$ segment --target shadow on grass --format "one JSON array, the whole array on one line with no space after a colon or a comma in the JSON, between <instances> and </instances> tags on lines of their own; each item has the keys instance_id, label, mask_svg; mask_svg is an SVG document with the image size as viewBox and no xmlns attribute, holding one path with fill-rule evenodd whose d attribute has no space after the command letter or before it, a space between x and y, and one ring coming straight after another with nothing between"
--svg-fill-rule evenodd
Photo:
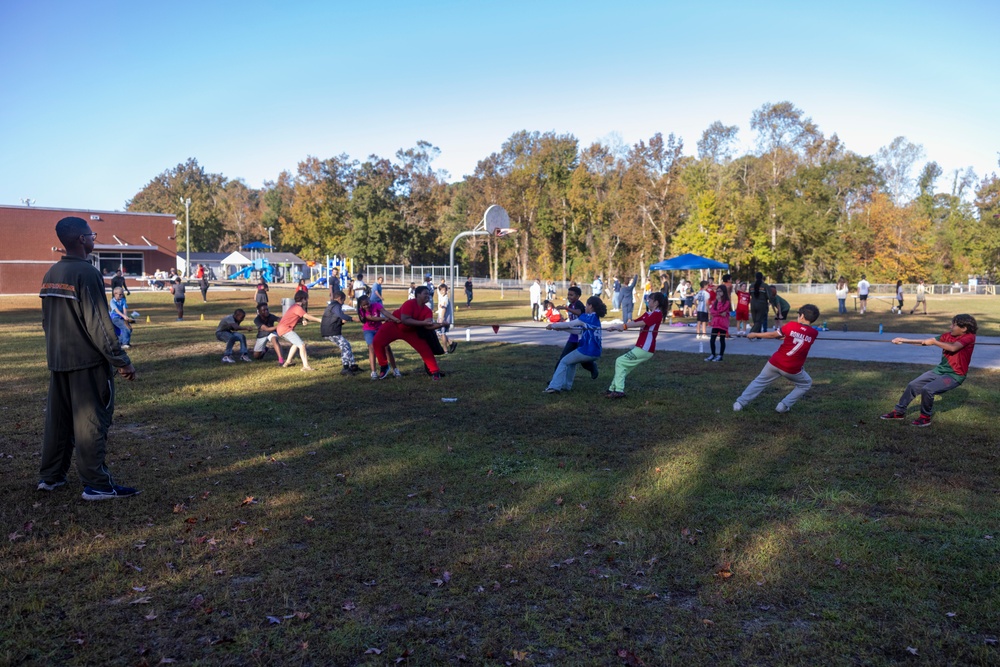
<instances>
[{"instance_id":1,"label":"shadow on grass","mask_svg":"<svg viewBox=\"0 0 1000 667\"><path fill-rule=\"evenodd\" d=\"M38 464L26 446L11 465L18 487L2 511L7 529L23 535L5 545L5 655L36 661L126 664L141 660L339 664L379 663L411 651L417 663L502 662L523 649L539 664L614 664L618 648L633 651L651 665L679 662L727 664L816 662L835 654L868 664L895 663L915 643L927 657L980 663L994 653L975 638L990 630L998 593L991 577L997 549L981 536L997 521L995 455L989 437L998 392L982 383L948 393L936 429L913 429L877 421L877 414L917 372L907 366L851 368L840 361L810 363L815 388L786 416L772 412L787 386L769 391L737 416L730 411L733 399L759 370L762 359L736 359L710 369L693 355L660 355L629 377L629 400L602 399L616 353L601 361L601 380L581 377L570 395L541 396L558 348L471 344L447 362L460 372L438 384L418 375L386 382L280 369L274 364L221 366L202 332L178 330L169 344L155 337L139 383L120 383L119 408L110 448L115 474L144 488L143 495L126 503L84 504L68 488L39 498L27 490ZM24 405L16 417L38 429L42 419ZM406 367L420 362L404 344L397 351ZM339 358L326 354L318 365L339 367ZM957 610L961 623L950 622L944 610Z\"/></svg>"}]
</instances>

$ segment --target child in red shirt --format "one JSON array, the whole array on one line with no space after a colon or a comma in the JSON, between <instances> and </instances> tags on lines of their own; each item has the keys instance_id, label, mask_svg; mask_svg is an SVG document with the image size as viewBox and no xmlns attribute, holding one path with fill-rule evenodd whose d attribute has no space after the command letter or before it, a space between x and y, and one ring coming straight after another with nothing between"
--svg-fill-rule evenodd
<instances>
[{"instance_id":1,"label":"child in red shirt","mask_svg":"<svg viewBox=\"0 0 1000 667\"><path fill-rule=\"evenodd\" d=\"M664 317L664 313L669 307L668 297L661 292L651 292L647 298L647 312L634 320L611 327L611 329L620 328L624 331L632 327L641 328L635 347L617 359L615 365L615 376L605 396L611 399L625 398L625 381L629 373L638 365L652 358L654 352L658 331Z\"/></svg>"},{"instance_id":2,"label":"child in red shirt","mask_svg":"<svg viewBox=\"0 0 1000 667\"><path fill-rule=\"evenodd\" d=\"M750 320L750 294L747 288L747 282L740 282L736 289L737 303L735 316L737 329L736 337L745 336L749 333L751 327Z\"/></svg>"},{"instance_id":3,"label":"child in red shirt","mask_svg":"<svg viewBox=\"0 0 1000 667\"><path fill-rule=\"evenodd\" d=\"M966 377L974 348L978 326L974 317L967 314L960 314L953 317L950 331L935 338L919 339L893 338L892 344L908 344L940 347L943 351L941 360L938 366L916 378L908 384L898 403L891 412L881 415L882 420L901 420L905 418L906 408L919 393L921 397L920 416L910 423L914 426L925 427L930 425L935 395L941 394L957 387L963 383Z\"/></svg>"},{"instance_id":4,"label":"child in red shirt","mask_svg":"<svg viewBox=\"0 0 1000 667\"><path fill-rule=\"evenodd\" d=\"M812 381L810 376L804 371L803 366L811 346L818 336L818 331L810 325L819 318L819 309L811 304L807 304L798 309L798 321L785 323L778 331L749 333L747 338L782 338L782 343L778 350L773 354L760 373L747 387L733 405L733 411L739 411L753 400L768 386L780 377L784 377L793 382L796 387L776 405L776 412L787 413L791 408L811 387Z\"/></svg>"},{"instance_id":5,"label":"child in red shirt","mask_svg":"<svg viewBox=\"0 0 1000 667\"><path fill-rule=\"evenodd\" d=\"M551 323L562 321L561 314L555 308L553 303L549 300L545 300L543 303L543 317L544 321Z\"/></svg>"}]
</instances>

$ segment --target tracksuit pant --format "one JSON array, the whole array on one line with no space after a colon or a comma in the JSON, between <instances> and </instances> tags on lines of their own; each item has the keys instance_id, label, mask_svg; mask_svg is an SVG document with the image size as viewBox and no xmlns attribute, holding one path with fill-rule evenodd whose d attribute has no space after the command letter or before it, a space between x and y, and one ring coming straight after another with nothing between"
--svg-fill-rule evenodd
<instances>
[{"instance_id":1,"label":"tracksuit pant","mask_svg":"<svg viewBox=\"0 0 1000 667\"><path fill-rule=\"evenodd\" d=\"M779 378L786 378L794 384L793 390L780 401L789 409L811 388L812 382L811 378L804 369L797 373L788 373L779 369L768 362L757 377L747 387L737 400L742 406L746 406L759 395L762 391Z\"/></svg>"},{"instance_id":2,"label":"tracksuit pant","mask_svg":"<svg viewBox=\"0 0 1000 667\"><path fill-rule=\"evenodd\" d=\"M961 382L949 375L939 374L929 370L915 379L908 384L895 408L897 412L905 413L907 407L918 394L921 398L920 413L928 417L932 415L935 396L946 392L959 386Z\"/></svg>"},{"instance_id":3,"label":"tracksuit pant","mask_svg":"<svg viewBox=\"0 0 1000 667\"><path fill-rule=\"evenodd\" d=\"M435 358L427 342L420 338L417 332L411 329L404 331L394 322L384 322L376 334L372 344L379 367L388 367L388 360L385 347L397 340L402 340L408 343L419 355L431 373L440 372Z\"/></svg>"},{"instance_id":4,"label":"tracksuit pant","mask_svg":"<svg viewBox=\"0 0 1000 667\"><path fill-rule=\"evenodd\" d=\"M337 344L340 350L342 365L345 367L351 367L356 365L351 344L343 335L333 335L331 336L325 336L326 340Z\"/></svg>"},{"instance_id":5,"label":"tracksuit pant","mask_svg":"<svg viewBox=\"0 0 1000 667\"><path fill-rule=\"evenodd\" d=\"M634 347L618 358L615 363L615 373L614 378L608 391L625 392L625 381L629 373L637 366L653 357L653 353L642 349L638 347Z\"/></svg>"},{"instance_id":6,"label":"tracksuit pant","mask_svg":"<svg viewBox=\"0 0 1000 667\"><path fill-rule=\"evenodd\" d=\"M50 484L66 480L74 449L76 450L76 467L83 485L102 490L110 489L113 485L112 477L105 463L107 434L113 418L115 390L113 369L109 364L85 369L63 372L51 372L41 456L40 479Z\"/></svg>"}]
</instances>

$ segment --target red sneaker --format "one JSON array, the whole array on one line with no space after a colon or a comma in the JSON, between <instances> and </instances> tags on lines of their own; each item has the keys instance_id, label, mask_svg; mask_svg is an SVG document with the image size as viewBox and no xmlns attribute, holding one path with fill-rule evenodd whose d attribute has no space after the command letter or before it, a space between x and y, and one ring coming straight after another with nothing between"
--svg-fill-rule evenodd
<instances>
[{"instance_id":1,"label":"red sneaker","mask_svg":"<svg viewBox=\"0 0 1000 667\"><path fill-rule=\"evenodd\" d=\"M921 414L918 418L911 422L911 425L917 427L927 427L931 425L931 417L923 414Z\"/></svg>"},{"instance_id":2,"label":"red sneaker","mask_svg":"<svg viewBox=\"0 0 1000 667\"><path fill-rule=\"evenodd\" d=\"M888 420L901 420L905 418L905 413L899 412L894 409L888 413L881 415L879 419Z\"/></svg>"}]
</instances>

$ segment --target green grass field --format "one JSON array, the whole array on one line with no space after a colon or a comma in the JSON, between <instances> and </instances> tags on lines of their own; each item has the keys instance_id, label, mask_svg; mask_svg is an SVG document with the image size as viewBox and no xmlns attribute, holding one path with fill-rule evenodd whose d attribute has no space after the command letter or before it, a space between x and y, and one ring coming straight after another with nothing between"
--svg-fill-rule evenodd
<instances>
[{"instance_id":1,"label":"green grass field","mask_svg":"<svg viewBox=\"0 0 1000 667\"><path fill-rule=\"evenodd\" d=\"M395 345L406 378L381 382L339 375L339 357L313 324L301 330L318 373L279 368L274 361L223 366L213 327L237 305L252 310L252 292L212 292L209 305L189 298L187 322L174 323L168 294L134 294L129 307L143 313L131 353L141 379L120 384L108 460L119 482L143 489L136 499L84 503L74 469L68 485L50 494L35 490L47 384L38 298L0 298L7 334L0 341L0 410L5 420L0 455L7 496L0 509L5 534L0 553L0 665L384 665L388 664L663 665L994 665L1000 663L1000 464L997 447L1000 372L973 371L965 384L941 399L931 429L878 420L922 367L810 360L814 389L786 416L773 412L781 390L771 390L738 415L730 407L765 359L733 355L723 364L706 364L696 355L661 353L631 375L627 401L602 399L619 350L606 350L598 382L581 377L571 394L543 396L558 348L461 341L458 353L442 360L448 377L432 384L405 343ZM955 312L975 313L984 335L997 335L1000 299L930 299L931 316L885 316L886 330L940 332ZM526 302L479 291L474 310L457 314L481 323L525 319ZM817 301L831 328L878 329L878 317L836 317L833 297ZM363 367L364 348L358 326L347 327Z\"/></svg>"}]
</instances>

